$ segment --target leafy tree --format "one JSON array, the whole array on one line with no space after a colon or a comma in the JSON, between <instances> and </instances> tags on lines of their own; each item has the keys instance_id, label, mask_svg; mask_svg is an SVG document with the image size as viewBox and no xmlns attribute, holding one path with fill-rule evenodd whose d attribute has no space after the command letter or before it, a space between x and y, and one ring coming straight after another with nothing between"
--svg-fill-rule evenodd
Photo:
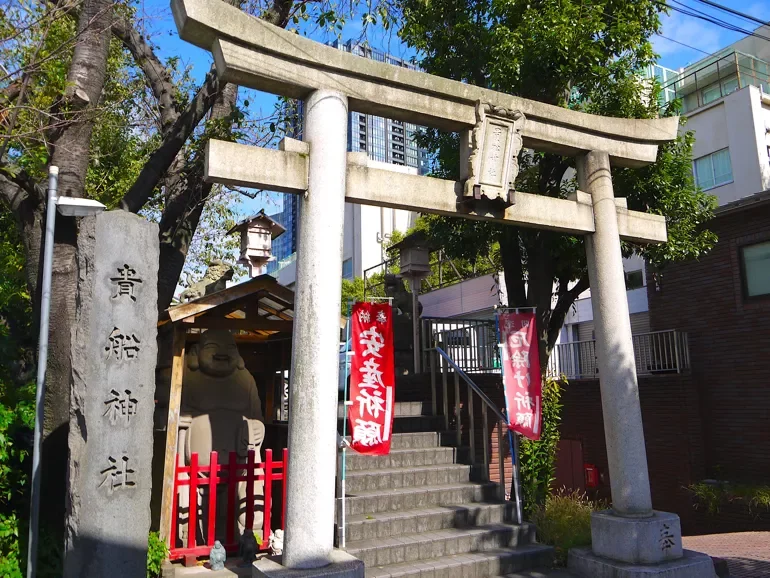
<instances>
[{"instance_id":1,"label":"leafy tree","mask_svg":"<svg viewBox=\"0 0 770 578\"><path fill-rule=\"evenodd\" d=\"M662 29L659 16L663 5L654 0L404 0L401 5L401 38L424 55L419 63L427 72L567 108L616 117L652 118L658 115L658 86L640 81L640 73L656 58L648 38ZM442 244L447 255L472 261L488 256L492 247L498 248L510 307L537 307L541 365L544 369L570 306L588 286L583 239L550 232L437 216L425 216L425 228ZM716 201L695 187L691 170L692 133L687 133L660 148L656 163L640 170L612 169L617 196L628 197L628 208L666 215L670 242L661 246L640 247L624 244L625 254L638 253L660 267L668 260L698 257L713 246L716 236L701 227L711 216ZM573 160L552 154L525 152L521 156L517 189L555 197L564 197L575 188ZM426 146L437 151L435 173L445 178L459 178L459 135L428 130L423 138ZM663 111L664 115L676 114L678 102Z\"/></svg>"},{"instance_id":2,"label":"leafy tree","mask_svg":"<svg viewBox=\"0 0 770 578\"><path fill-rule=\"evenodd\" d=\"M211 137L267 145L281 130L272 117L260 118L235 86L220 82L213 67L198 85L176 57L162 59L138 14L133 0L36 0L5 3L0 13L0 208L1 224L14 232L18 250L9 255L20 268L24 288L0 286L0 299L13 301L23 292L28 311L3 309L0 327L16 343L35 342L39 304L40 263L46 207L46 175L49 165L60 167L59 195L99 199L109 207L139 213L159 223L158 309L168 308L189 255L193 277L199 275L205 261L231 250L235 241L222 239L222 230L237 217L232 194L203 180L205 144ZM53 541L61 545L69 415L70 337L75 310L77 224L74 219L58 219L56 230L46 400L43 498L51 500L41 511L55 525ZM224 0L278 26L326 30L339 35L346 14L328 0L257 0L250 2ZM34 374L34 347L25 365L8 361L21 358L11 349L1 350L0 368L14 373L7 379L3 373L0 403L24 392L25 376ZM15 460L16 452L30 447L12 446L5 432L25 421L0 411L0 446ZM383 13L377 4L367 3L362 14L356 1L344 9L363 17L365 28ZM6 526L0 527L0 558L6 554ZM1 454L0 469L7 463Z\"/></svg>"}]
</instances>

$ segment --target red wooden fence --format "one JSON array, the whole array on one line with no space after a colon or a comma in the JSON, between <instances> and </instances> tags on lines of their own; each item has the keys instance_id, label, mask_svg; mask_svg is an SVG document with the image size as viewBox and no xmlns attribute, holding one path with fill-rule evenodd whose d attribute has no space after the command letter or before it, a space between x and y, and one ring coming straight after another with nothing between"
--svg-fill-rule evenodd
<instances>
[{"instance_id":1,"label":"red wooden fence","mask_svg":"<svg viewBox=\"0 0 770 578\"><path fill-rule=\"evenodd\" d=\"M255 451L249 450L246 462L238 462L237 452L230 452L228 462L219 465L217 452L210 452L210 466L198 465L198 453L191 454L189 466L177 465L175 474L170 536L170 559L174 560L190 556L207 556L215 543L216 515L218 507L227 507L226 539L223 545L229 554L238 553L240 537L235 535L235 522L238 505L237 486L238 482L246 482L246 528L252 528L254 521L255 501L254 482L264 480L264 512L261 550L267 550L271 529L271 513L273 502L273 482L282 482L281 499L282 518L280 528L284 527L286 495L285 474L288 454L287 449L283 449L283 461L273 462L272 449L265 449L265 462L255 462ZM180 524L179 499L180 489L184 486L189 486L189 506L187 516L187 544L177 548L177 531ZM197 544L197 518L199 509L207 512L206 544ZM220 484L227 487L227 499L225 504L217 504L217 488ZM207 498L202 505L198 505L198 488L208 488Z\"/></svg>"}]
</instances>

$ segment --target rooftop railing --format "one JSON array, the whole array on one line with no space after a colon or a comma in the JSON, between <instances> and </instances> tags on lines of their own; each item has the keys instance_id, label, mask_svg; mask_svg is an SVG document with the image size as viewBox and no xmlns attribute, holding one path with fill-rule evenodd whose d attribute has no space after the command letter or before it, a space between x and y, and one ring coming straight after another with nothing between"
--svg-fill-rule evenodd
<instances>
[{"instance_id":1,"label":"rooftop railing","mask_svg":"<svg viewBox=\"0 0 770 578\"><path fill-rule=\"evenodd\" d=\"M428 351L436 345L442 348L465 373L489 373L501 371L497 333L494 320L484 319L427 318L423 317L422 322L423 367L426 372L429 366ZM690 363L687 333L675 330L669 330L632 335L637 375L649 375L665 373L679 373L690 369ZM594 340L558 343L550 355L546 374L551 377L559 377L563 375L568 379L596 379L599 374L595 344Z\"/></svg>"}]
</instances>

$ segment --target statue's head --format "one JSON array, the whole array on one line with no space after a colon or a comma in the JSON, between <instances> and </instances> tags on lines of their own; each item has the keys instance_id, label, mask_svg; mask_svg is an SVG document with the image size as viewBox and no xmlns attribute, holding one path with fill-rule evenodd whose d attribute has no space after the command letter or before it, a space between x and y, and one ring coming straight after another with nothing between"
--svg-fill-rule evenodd
<instances>
[{"instance_id":1,"label":"statue's head","mask_svg":"<svg viewBox=\"0 0 770 578\"><path fill-rule=\"evenodd\" d=\"M208 265L206 273L206 277L213 279L220 279L231 280L234 275L234 271L233 267L221 260L212 260Z\"/></svg>"},{"instance_id":2,"label":"statue's head","mask_svg":"<svg viewBox=\"0 0 770 578\"><path fill-rule=\"evenodd\" d=\"M197 347L197 355L191 355L187 365L193 370L199 370L208 375L215 377L226 377L237 371L245 368L244 360L240 355L232 334L226 330L209 330L202 334Z\"/></svg>"},{"instance_id":3,"label":"statue's head","mask_svg":"<svg viewBox=\"0 0 770 578\"><path fill-rule=\"evenodd\" d=\"M222 549L223 548L220 541L215 539L214 548L218 549Z\"/></svg>"}]
</instances>

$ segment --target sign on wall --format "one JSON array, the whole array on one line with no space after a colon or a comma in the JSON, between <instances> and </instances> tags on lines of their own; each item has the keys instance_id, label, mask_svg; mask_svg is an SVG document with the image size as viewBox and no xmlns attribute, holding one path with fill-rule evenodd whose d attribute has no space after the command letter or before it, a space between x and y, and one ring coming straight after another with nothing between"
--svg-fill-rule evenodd
<instances>
[{"instance_id":1,"label":"sign on wall","mask_svg":"<svg viewBox=\"0 0 770 578\"><path fill-rule=\"evenodd\" d=\"M395 398L395 379L392 322L392 308L388 303L365 303L359 302L353 306L351 335L353 355L351 363L350 386L350 399L352 403L348 415L352 439L351 448L360 453L371 455L384 455L389 453L391 440Z\"/></svg>"},{"instance_id":2,"label":"sign on wall","mask_svg":"<svg viewBox=\"0 0 770 578\"><path fill-rule=\"evenodd\" d=\"M510 429L532 440L538 440L541 434L542 416L542 387L535 312L506 312L497 314L502 343L501 348L504 388Z\"/></svg>"}]
</instances>

